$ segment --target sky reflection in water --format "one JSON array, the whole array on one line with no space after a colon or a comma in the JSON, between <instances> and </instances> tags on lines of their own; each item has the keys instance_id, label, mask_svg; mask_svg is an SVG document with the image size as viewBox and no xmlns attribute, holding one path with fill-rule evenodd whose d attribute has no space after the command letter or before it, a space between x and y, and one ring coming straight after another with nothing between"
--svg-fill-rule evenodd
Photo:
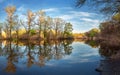
<instances>
[{"instance_id":1,"label":"sky reflection in water","mask_svg":"<svg viewBox=\"0 0 120 75\"><path fill-rule=\"evenodd\" d=\"M29 52L29 47L25 46L18 46L18 52L16 49L17 46L16 46L12 44L12 48L13 52L11 53L10 54L10 50L6 51L4 51L8 49L6 48L8 47L2 46L2 49L0 53L1 54L0 59L0 75L33 75L37 74L38 75L91 75L89 74L95 75L99 75L95 70L95 69L99 64L100 57L98 52L98 48L92 48L92 47L88 45L83 43L84 42L74 42L71 44L72 43L66 44L60 43L55 46L47 46L47 43L44 48L43 44L41 47L41 48L45 49L46 48L46 51L48 51L48 53L48 54L44 54L45 57L41 58L38 57L43 54L36 54L39 52L39 46L35 45L32 49L32 45L30 50ZM68 49L68 50L72 49L70 53L70 51L66 52L65 51L64 49ZM14 69L16 70L12 72L8 71L10 69ZM12 58L8 57L12 54L13 54L13 58L11 57ZM13 64L12 66L13 68L11 68L10 68L10 64ZM51 49L50 54L48 49ZM58 53L58 57L55 55ZM9 68L6 67L8 67L9 64ZM57 49L59 50L54 50ZM42 53L42 51L40 52ZM14 47L16 48L13 48ZM14 49L16 50L13 50ZM55 53L56 51L56 54ZM6 69L7 68L7 71ZM14 67L13 66L14 65Z\"/></svg>"}]
</instances>

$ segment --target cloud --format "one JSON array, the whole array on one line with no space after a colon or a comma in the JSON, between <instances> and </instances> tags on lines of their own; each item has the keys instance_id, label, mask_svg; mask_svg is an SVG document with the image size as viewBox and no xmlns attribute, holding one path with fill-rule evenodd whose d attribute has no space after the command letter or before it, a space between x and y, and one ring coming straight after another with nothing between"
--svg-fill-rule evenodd
<instances>
[{"instance_id":1,"label":"cloud","mask_svg":"<svg viewBox=\"0 0 120 75\"><path fill-rule=\"evenodd\" d=\"M58 15L60 16L56 16L56 17L60 17L61 18L67 22L70 22L73 26L73 32L75 33L78 32L76 33L81 32L85 32L93 28L98 28L100 21L101 20L96 18L99 16L95 13L84 12L78 11L79 12L75 11L68 11L68 12L64 14L65 13Z\"/></svg>"},{"instance_id":2,"label":"cloud","mask_svg":"<svg viewBox=\"0 0 120 75\"><path fill-rule=\"evenodd\" d=\"M76 17L68 15L67 15L63 15L59 16L56 16L65 20L70 20Z\"/></svg>"},{"instance_id":3,"label":"cloud","mask_svg":"<svg viewBox=\"0 0 120 75\"><path fill-rule=\"evenodd\" d=\"M86 12L79 12L75 11L71 11L68 13L75 15L75 16L79 16L80 18L80 16L89 17L90 15L90 13Z\"/></svg>"},{"instance_id":4,"label":"cloud","mask_svg":"<svg viewBox=\"0 0 120 75\"><path fill-rule=\"evenodd\" d=\"M92 19L88 18L81 18L80 20L87 22L98 23L99 23L99 20Z\"/></svg>"},{"instance_id":5,"label":"cloud","mask_svg":"<svg viewBox=\"0 0 120 75\"><path fill-rule=\"evenodd\" d=\"M47 9L42 9L46 12L54 12L59 10L56 8L49 8Z\"/></svg>"},{"instance_id":6,"label":"cloud","mask_svg":"<svg viewBox=\"0 0 120 75\"><path fill-rule=\"evenodd\" d=\"M23 12L27 9L23 6L19 6L21 7L17 8L17 11L19 12Z\"/></svg>"}]
</instances>

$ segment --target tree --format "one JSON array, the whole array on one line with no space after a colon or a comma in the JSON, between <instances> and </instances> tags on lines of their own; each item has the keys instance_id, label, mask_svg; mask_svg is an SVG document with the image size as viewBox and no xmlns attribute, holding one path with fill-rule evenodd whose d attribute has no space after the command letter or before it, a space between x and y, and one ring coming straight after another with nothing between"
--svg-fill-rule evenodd
<instances>
[{"instance_id":1,"label":"tree","mask_svg":"<svg viewBox=\"0 0 120 75\"><path fill-rule=\"evenodd\" d=\"M45 23L45 16L46 16L44 11L42 10L41 10L37 12L36 16L38 16L38 18L37 23L34 24L38 25L39 31L39 38L40 40L41 33L43 29L43 27Z\"/></svg>"},{"instance_id":2,"label":"tree","mask_svg":"<svg viewBox=\"0 0 120 75\"><path fill-rule=\"evenodd\" d=\"M28 27L28 38L30 38L30 33L32 21L34 20L34 13L30 10L28 10L27 15L28 23L27 21Z\"/></svg>"},{"instance_id":3,"label":"tree","mask_svg":"<svg viewBox=\"0 0 120 75\"><path fill-rule=\"evenodd\" d=\"M8 22L4 22L3 25L4 25L3 28L4 33L5 31L6 37L7 39L9 36L9 27Z\"/></svg>"},{"instance_id":4,"label":"tree","mask_svg":"<svg viewBox=\"0 0 120 75\"><path fill-rule=\"evenodd\" d=\"M118 14L117 12L114 16L113 14L112 20L115 22L120 23L120 12Z\"/></svg>"},{"instance_id":5,"label":"tree","mask_svg":"<svg viewBox=\"0 0 120 75\"><path fill-rule=\"evenodd\" d=\"M77 0L76 5L78 7L80 7L86 4L91 7L93 7L99 10L101 10L99 11L105 14L111 14L112 16L112 14L120 12L120 0Z\"/></svg>"},{"instance_id":6,"label":"tree","mask_svg":"<svg viewBox=\"0 0 120 75\"><path fill-rule=\"evenodd\" d=\"M60 18L55 18L54 21L54 27L55 35L55 39L58 39L59 36L57 36L61 34L57 34L61 32L61 28L63 28L64 21Z\"/></svg>"},{"instance_id":7,"label":"tree","mask_svg":"<svg viewBox=\"0 0 120 75\"><path fill-rule=\"evenodd\" d=\"M2 39L2 29L3 23L0 23L0 39Z\"/></svg>"},{"instance_id":8,"label":"tree","mask_svg":"<svg viewBox=\"0 0 120 75\"><path fill-rule=\"evenodd\" d=\"M90 37L90 40L93 40L95 36L96 37L98 35L99 31L99 29L94 28L89 31L84 34L88 37L88 40Z\"/></svg>"},{"instance_id":9,"label":"tree","mask_svg":"<svg viewBox=\"0 0 120 75\"><path fill-rule=\"evenodd\" d=\"M101 32L101 36L105 38L109 38L109 40L111 36L111 40L113 38L117 38L114 40L118 40L116 39L120 37L120 30L119 32L120 28L120 14L118 13L116 14L114 14L111 18L110 20L106 21L101 23L99 27Z\"/></svg>"},{"instance_id":10,"label":"tree","mask_svg":"<svg viewBox=\"0 0 120 75\"><path fill-rule=\"evenodd\" d=\"M7 19L9 26L9 34L10 34L9 38L11 39L11 30L12 28L15 24L13 18L14 18L14 14L16 10L16 7L14 6L7 6L5 9L5 10L7 14Z\"/></svg>"},{"instance_id":11,"label":"tree","mask_svg":"<svg viewBox=\"0 0 120 75\"><path fill-rule=\"evenodd\" d=\"M53 19L49 16L47 16L47 39L50 39L50 35L53 27Z\"/></svg>"},{"instance_id":12,"label":"tree","mask_svg":"<svg viewBox=\"0 0 120 75\"><path fill-rule=\"evenodd\" d=\"M13 28L16 34L17 41L19 38L19 29L21 25L20 20L19 21L17 14L14 18L14 22L15 26Z\"/></svg>"},{"instance_id":13,"label":"tree","mask_svg":"<svg viewBox=\"0 0 120 75\"><path fill-rule=\"evenodd\" d=\"M72 37L72 29L73 31L72 24L70 23L66 23L64 29L64 36L65 38Z\"/></svg>"}]
</instances>

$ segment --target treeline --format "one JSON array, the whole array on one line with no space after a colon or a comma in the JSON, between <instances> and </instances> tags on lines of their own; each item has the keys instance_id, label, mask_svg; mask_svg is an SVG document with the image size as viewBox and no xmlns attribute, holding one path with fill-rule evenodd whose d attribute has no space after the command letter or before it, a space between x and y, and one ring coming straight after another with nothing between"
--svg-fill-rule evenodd
<instances>
[{"instance_id":1,"label":"treeline","mask_svg":"<svg viewBox=\"0 0 120 75\"><path fill-rule=\"evenodd\" d=\"M120 44L120 13L117 13L113 15L110 19L105 21L101 23L100 22L99 29L93 28L95 29L92 29L89 31L85 33L86 37L90 40L90 39L93 40L107 41L110 45L110 43L113 44L113 42L115 46L115 44L118 45Z\"/></svg>"},{"instance_id":2,"label":"treeline","mask_svg":"<svg viewBox=\"0 0 120 75\"><path fill-rule=\"evenodd\" d=\"M25 16L24 14L24 17L20 18L20 15L17 15L16 11L16 7L14 6L7 6L5 9L5 11L7 15L5 22L0 23L0 35L1 39L29 39L27 40L32 39L40 39L38 40L45 39L43 40L50 39L66 39L74 37L72 36L72 32L73 28L72 29L72 24L68 22L67 24L63 19L59 18L51 18L51 17L46 15L45 11L41 10L40 10L36 12L31 11L33 10L28 10ZM2 33L4 32L5 37L2 36ZM20 33L23 32L22 34Z\"/></svg>"}]
</instances>

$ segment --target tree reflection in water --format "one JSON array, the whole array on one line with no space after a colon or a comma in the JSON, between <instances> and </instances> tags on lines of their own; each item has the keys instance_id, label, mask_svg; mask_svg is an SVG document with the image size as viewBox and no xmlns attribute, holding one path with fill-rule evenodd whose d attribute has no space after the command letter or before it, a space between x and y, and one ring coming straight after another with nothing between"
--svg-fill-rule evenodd
<instances>
[{"instance_id":1,"label":"tree reflection in water","mask_svg":"<svg viewBox=\"0 0 120 75\"><path fill-rule=\"evenodd\" d=\"M96 71L100 72L100 75L120 75L120 63L119 65L120 61L120 45L117 45L113 43L114 44L109 43L104 41L100 42L89 40L90 41L86 41L84 42L94 48L97 48L95 47L99 48L99 54L101 55L102 59L101 58L100 63L98 67L97 69L96 67Z\"/></svg>"},{"instance_id":2,"label":"tree reflection in water","mask_svg":"<svg viewBox=\"0 0 120 75\"><path fill-rule=\"evenodd\" d=\"M56 41L40 41L36 42L26 41L4 41L4 43L2 42L0 42L0 55L5 56L3 57L7 57L7 66L5 67L5 71L8 72L16 72L17 68L16 66L20 63L21 65L21 61L23 63L22 64L27 66L28 68L32 66L33 65L37 65L43 67L41 66L45 66L45 63L52 59L58 60L62 58L66 55L70 55L72 53L72 49L73 49L71 45L73 41L74 40L68 40L60 41L54 40ZM20 60L24 60L24 63L23 61Z\"/></svg>"},{"instance_id":3,"label":"tree reflection in water","mask_svg":"<svg viewBox=\"0 0 120 75\"><path fill-rule=\"evenodd\" d=\"M120 46L117 46L113 44L112 45L108 43L104 42L100 43L99 53L103 58L100 62L100 64L98 68L96 70L100 72L100 75L120 75L120 64L119 66L120 60Z\"/></svg>"}]
</instances>

